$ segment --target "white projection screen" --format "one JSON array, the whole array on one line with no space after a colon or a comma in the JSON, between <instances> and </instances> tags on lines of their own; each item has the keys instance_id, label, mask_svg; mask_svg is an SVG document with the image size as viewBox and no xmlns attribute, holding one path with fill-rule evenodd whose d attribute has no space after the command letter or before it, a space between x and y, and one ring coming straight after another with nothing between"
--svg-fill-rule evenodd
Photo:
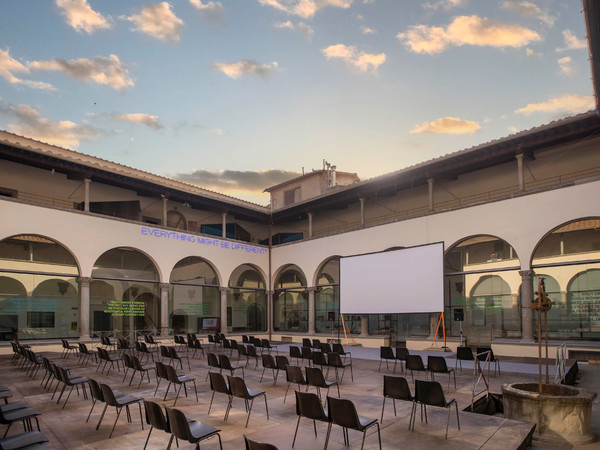
<instances>
[{"instance_id":1,"label":"white projection screen","mask_svg":"<svg viewBox=\"0 0 600 450\"><path fill-rule=\"evenodd\" d=\"M443 277L444 273L444 247L443 242L383 252L344 257L340 258L340 313L345 314L389 314L412 313L438 313L443 311L444 303Z\"/></svg>"}]
</instances>

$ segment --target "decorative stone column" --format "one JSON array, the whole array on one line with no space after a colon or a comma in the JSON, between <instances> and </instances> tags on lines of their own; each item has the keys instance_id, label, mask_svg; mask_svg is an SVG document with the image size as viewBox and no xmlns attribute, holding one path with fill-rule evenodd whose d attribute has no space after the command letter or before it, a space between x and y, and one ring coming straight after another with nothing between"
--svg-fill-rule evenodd
<instances>
[{"instance_id":1,"label":"decorative stone column","mask_svg":"<svg viewBox=\"0 0 600 450\"><path fill-rule=\"evenodd\" d=\"M160 306L160 335L167 338L169 329L169 291L169 283L159 283L160 291L160 297L161 301Z\"/></svg>"},{"instance_id":2,"label":"decorative stone column","mask_svg":"<svg viewBox=\"0 0 600 450\"><path fill-rule=\"evenodd\" d=\"M273 314L273 299L274 291L272 290L268 290L267 292L266 290L267 298L267 333L269 333L269 337L272 332Z\"/></svg>"},{"instance_id":3,"label":"decorative stone column","mask_svg":"<svg viewBox=\"0 0 600 450\"><path fill-rule=\"evenodd\" d=\"M518 166L518 174L519 192L522 192L524 189L524 178L523 163L523 159L524 155L522 153L516 155L517 162Z\"/></svg>"},{"instance_id":4,"label":"decorative stone column","mask_svg":"<svg viewBox=\"0 0 600 450\"><path fill-rule=\"evenodd\" d=\"M534 343L533 330L533 310L529 308L533 301L533 288L532 279L534 274L532 270L523 270L519 272L522 281L521 286L522 335L521 341L527 343Z\"/></svg>"},{"instance_id":5,"label":"decorative stone column","mask_svg":"<svg viewBox=\"0 0 600 450\"><path fill-rule=\"evenodd\" d=\"M316 334L315 325L315 317L316 313L315 304L315 293L317 289L316 287L307 287L308 295L308 334Z\"/></svg>"},{"instance_id":6,"label":"decorative stone column","mask_svg":"<svg viewBox=\"0 0 600 450\"><path fill-rule=\"evenodd\" d=\"M224 212L222 214L222 237L225 238L227 237L226 227L227 223L227 214L228 213Z\"/></svg>"},{"instance_id":7,"label":"decorative stone column","mask_svg":"<svg viewBox=\"0 0 600 450\"><path fill-rule=\"evenodd\" d=\"M369 316L365 314L361 314L363 315L360 315L361 321L361 332L359 336L364 337L369 335L369 327L368 318Z\"/></svg>"},{"instance_id":8,"label":"decorative stone column","mask_svg":"<svg viewBox=\"0 0 600 450\"><path fill-rule=\"evenodd\" d=\"M84 211L89 213L90 209L89 210L90 203L90 187L91 179L85 178L84 181Z\"/></svg>"},{"instance_id":9,"label":"decorative stone column","mask_svg":"<svg viewBox=\"0 0 600 450\"><path fill-rule=\"evenodd\" d=\"M81 277L78 279L80 288L80 340L90 340L90 324L89 320L90 316L90 284L93 278L89 277Z\"/></svg>"},{"instance_id":10,"label":"decorative stone column","mask_svg":"<svg viewBox=\"0 0 600 450\"><path fill-rule=\"evenodd\" d=\"M168 198L163 194L161 194L162 200L162 226L165 227L167 226L167 222L168 202Z\"/></svg>"},{"instance_id":11,"label":"decorative stone column","mask_svg":"<svg viewBox=\"0 0 600 450\"><path fill-rule=\"evenodd\" d=\"M220 295L220 329L222 334L227 334L227 295L229 291L229 287L219 287Z\"/></svg>"},{"instance_id":12,"label":"decorative stone column","mask_svg":"<svg viewBox=\"0 0 600 450\"><path fill-rule=\"evenodd\" d=\"M428 184L429 200L429 210L430 212L434 211L434 179L431 178L427 180Z\"/></svg>"},{"instance_id":13,"label":"decorative stone column","mask_svg":"<svg viewBox=\"0 0 600 450\"><path fill-rule=\"evenodd\" d=\"M359 199L360 203L360 227L363 228L365 227L365 201L364 197Z\"/></svg>"},{"instance_id":14,"label":"decorative stone column","mask_svg":"<svg viewBox=\"0 0 600 450\"><path fill-rule=\"evenodd\" d=\"M311 212L307 213L308 219L308 237L311 238L313 237L313 214L314 213Z\"/></svg>"}]
</instances>

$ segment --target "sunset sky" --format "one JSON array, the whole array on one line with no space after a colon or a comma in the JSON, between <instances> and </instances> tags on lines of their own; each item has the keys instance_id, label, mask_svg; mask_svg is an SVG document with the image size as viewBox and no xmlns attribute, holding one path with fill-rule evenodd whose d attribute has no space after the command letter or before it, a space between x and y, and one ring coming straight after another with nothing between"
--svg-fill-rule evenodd
<instances>
[{"instance_id":1,"label":"sunset sky","mask_svg":"<svg viewBox=\"0 0 600 450\"><path fill-rule=\"evenodd\" d=\"M0 129L160 175L193 183L212 190L265 205L269 202L263 189L313 169L321 169L323 158L344 172L356 172L363 180L592 109L594 104L582 4L578 0L505 1L501 0L175 0L168 2L108 0L3 0L0 18Z\"/></svg>"}]
</instances>

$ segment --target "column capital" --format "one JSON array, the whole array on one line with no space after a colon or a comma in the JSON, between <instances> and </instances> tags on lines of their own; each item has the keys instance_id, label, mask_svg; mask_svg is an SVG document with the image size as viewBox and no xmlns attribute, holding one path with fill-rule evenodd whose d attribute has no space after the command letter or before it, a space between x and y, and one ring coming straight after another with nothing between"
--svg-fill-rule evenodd
<instances>
[{"instance_id":1,"label":"column capital","mask_svg":"<svg viewBox=\"0 0 600 450\"><path fill-rule=\"evenodd\" d=\"M159 283L159 286L161 290L165 290L169 288L170 284L168 283Z\"/></svg>"},{"instance_id":2,"label":"column capital","mask_svg":"<svg viewBox=\"0 0 600 450\"><path fill-rule=\"evenodd\" d=\"M316 292L318 288L316 287L308 287L306 288L308 293L312 293Z\"/></svg>"},{"instance_id":3,"label":"column capital","mask_svg":"<svg viewBox=\"0 0 600 450\"><path fill-rule=\"evenodd\" d=\"M218 288L221 294L228 294L230 291L231 290L227 287L222 287L222 286Z\"/></svg>"},{"instance_id":4,"label":"column capital","mask_svg":"<svg viewBox=\"0 0 600 450\"><path fill-rule=\"evenodd\" d=\"M80 277L79 276L78 281L82 286L85 285L89 286L89 285L93 280L93 278L91 277Z\"/></svg>"},{"instance_id":5,"label":"column capital","mask_svg":"<svg viewBox=\"0 0 600 450\"><path fill-rule=\"evenodd\" d=\"M531 279L533 277L534 273L534 271L530 269L526 270L523 270L519 271L519 275L523 278L527 278Z\"/></svg>"}]
</instances>

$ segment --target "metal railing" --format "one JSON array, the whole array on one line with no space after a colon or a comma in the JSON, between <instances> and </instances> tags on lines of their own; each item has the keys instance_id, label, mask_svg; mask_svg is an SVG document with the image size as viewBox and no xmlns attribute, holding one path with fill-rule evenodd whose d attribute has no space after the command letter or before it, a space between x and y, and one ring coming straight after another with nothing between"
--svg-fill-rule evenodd
<instances>
[{"instance_id":1,"label":"metal railing","mask_svg":"<svg viewBox=\"0 0 600 450\"><path fill-rule=\"evenodd\" d=\"M562 343L557 349L556 359L555 363L555 367L554 384L561 384L565 377L567 372L566 370L567 348L567 343Z\"/></svg>"}]
</instances>

